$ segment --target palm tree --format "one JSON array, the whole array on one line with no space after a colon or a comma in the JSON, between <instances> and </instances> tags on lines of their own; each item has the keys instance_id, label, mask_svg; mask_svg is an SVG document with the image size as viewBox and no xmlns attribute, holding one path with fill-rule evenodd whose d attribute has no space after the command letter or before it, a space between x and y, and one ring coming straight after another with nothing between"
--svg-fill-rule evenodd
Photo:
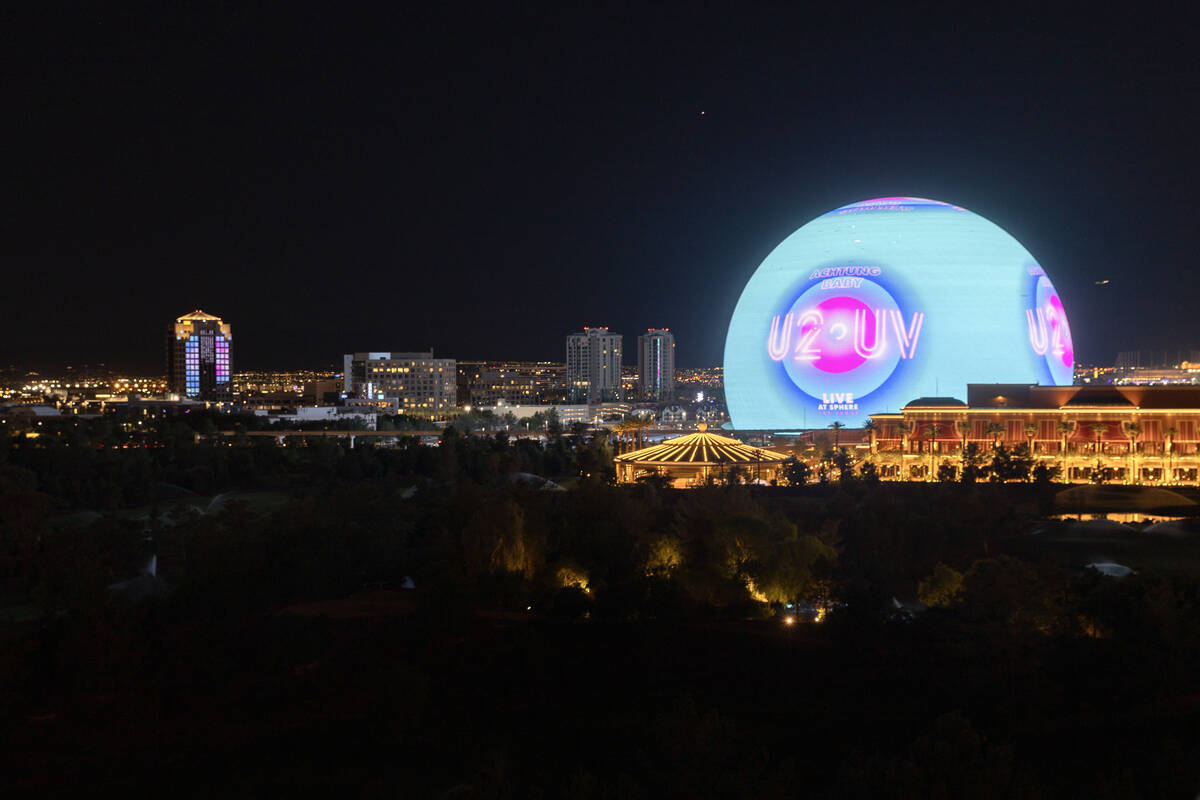
<instances>
[{"instance_id":1,"label":"palm tree","mask_svg":"<svg viewBox=\"0 0 1200 800\"><path fill-rule=\"evenodd\" d=\"M864 423L863 428L869 435L869 453L873 455L876 450L876 437L880 428L879 424L872 418L868 418L868 420Z\"/></svg>"},{"instance_id":2,"label":"palm tree","mask_svg":"<svg viewBox=\"0 0 1200 800\"><path fill-rule=\"evenodd\" d=\"M645 443L645 431L652 426L651 421L645 416L635 416L633 423L634 434L636 437L638 449L643 447Z\"/></svg>"},{"instance_id":3,"label":"palm tree","mask_svg":"<svg viewBox=\"0 0 1200 800\"><path fill-rule=\"evenodd\" d=\"M955 426L962 439L960 453L960 462L965 454L968 442L968 438L973 428L973 423L969 420L964 419L956 421Z\"/></svg>"},{"instance_id":4,"label":"palm tree","mask_svg":"<svg viewBox=\"0 0 1200 800\"><path fill-rule=\"evenodd\" d=\"M1166 429L1166 438L1165 447L1168 459L1168 464L1167 479L1173 481L1173 459L1174 439L1177 434L1177 429L1172 426Z\"/></svg>"},{"instance_id":5,"label":"palm tree","mask_svg":"<svg viewBox=\"0 0 1200 800\"><path fill-rule=\"evenodd\" d=\"M923 438L927 441L930 463L928 480L933 480L934 468L934 444L941 425L937 423L930 423L923 433Z\"/></svg>"},{"instance_id":6,"label":"palm tree","mask_svg":"<svg viewBox=\"0 0 1200 800\"><path fill-rule=\"evenodd\" d=\"M1088 429L1090 434L1095 437L1096 469L1100 476L1098 480L1103 481L1103 464L1101 460L1101 437L1108 427L1103 423L1098 422L1090 425Z\"/></svg>"},{"instance_id":7,"label":"palm tree","mask_svg":"<svg viewBox=\"0 0 1200 800\"><path fill-rule=\"evenodd\" d=\"M897 425L897 429L901 436L900 469L901 480L909 480L904 470L905 458L908 445L908 437L911 433L913 429L913 424L905 420L901 420Z\"/></svg>"},{"instance_id":8,"label":"palm tree","mask_svg":"<svg viewBox=\"0 0 1200 800\"><path fill-rule=\"evenodd\" d=\"M1125 427L1126 433L1130 440L1131 480L1137 480L1137 475L1136 441L1142 432L1142 426L1136 422L1130 422Z\"/></svg>"},{"instance_id":9,"label":"palm tree","mask_svg":"<svg viewBox=\"0 0 1200 800\"><path fill-rule=\"evenodd\" d=\"M986 429L987 434L992 437L993 441L992 444L994 450L999 446L999 437L1005 434L1005 426L998 422L990 422Z\"/></svg>"},{"instance_id":10,"label":"palm tree","mask_svg":"<svg viewBox=\"0 0 1200 800\"><path fill-rule=\"evenodd\" d=\"M1028 451L1028 455L1031 460L1031 467L1034 462L1035 458L1034 452L1035 440L1038 430L1038 426L1031 422L1024 425L1023 430L1027 439Z\"/></svg>"},{"instance_id":11,"label":"palm tree","mask_svg":"<svg viewBox=\"0 0 1200 800\"><path fill-rule=\"evenodd\" d=\"M839 446L839 432L846 427L844 424L839 421L835 421L827 426L834 431L834 450L836 451Z\"/></svg>"},{"instance_id":12,"label":"palm tree","mask_svg":"<svg viewBox=\"0 0 1200 800\"><path fill-rule=\"evenodd\" d=\"M618 450L618 454L626 453L625 440L628 435L632 441L631 433L635 424L632 416L627 416L614 426L614 430L617 434Z\"/></svg>"},{"instance_id":13,"label":"palm tree","mask_svg":"<svg viewBox=\"0 0 1200 800\"><path fill-rule=\"evenodd\" d=\"M1068 454L1068 437L1074 433L1076 425L1075 421L1062 420L1057 423L1057 431L1061 437L1060 448L1062 462L1062 474L1069 480L1069 476L1067 460Z\"/></svg>"},{"instance_id":14,"label":"palm tree","mask_svg":"<svg viewBox=\"0 0 1200 800\"><path fill-rule=\"evenodd\" d=\"M1061 451L1065 454L1067 450L1068 442L1068 437L1075 431L1075 422L1063 420L1057 424L1057 431L1061 438Z\"/></svg>"}]
</instances>

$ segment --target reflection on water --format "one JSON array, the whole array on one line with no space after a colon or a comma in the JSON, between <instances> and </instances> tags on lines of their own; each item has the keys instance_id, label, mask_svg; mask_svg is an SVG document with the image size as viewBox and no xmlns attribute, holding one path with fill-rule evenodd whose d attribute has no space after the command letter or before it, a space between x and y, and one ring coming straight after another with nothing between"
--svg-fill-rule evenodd
<instances>
[{"instance_id":1,"label":"reflection on water","mask_svg":"<svg viewBox=\"0 0 1200 800\"><path fill-rule=\"evenodd\" d=\"M1050 519L1059 520L1077 520L1081 521L1094 520L1108 520L1122 524L1135 523L1153 523L1185 519L1188 517L1161 515L1139 512L1108 512L1104 513L1058 514L1049 516Z\"/></svg>"}]
</instances>

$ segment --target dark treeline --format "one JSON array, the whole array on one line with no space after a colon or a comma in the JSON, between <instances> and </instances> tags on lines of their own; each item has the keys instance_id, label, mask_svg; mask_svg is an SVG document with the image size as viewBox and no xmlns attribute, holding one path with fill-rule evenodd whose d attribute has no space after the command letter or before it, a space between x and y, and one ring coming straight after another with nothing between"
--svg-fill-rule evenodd
<instances>
[{"instance_id":1,"label":"dark treeline","mask_svg":"<svg viewBox=\"0 0 1200 800\"><path fill-rule=\"evenodd\" d=\"M183 493L210 494L229 490L294 489L367 479L453 481L463 477L488 486L518 472L557 477L611 479L611 451L603 437L597 439L578 425L572 432L556 431L548 443L510 438L505 432L471 437L453 425L442 434L443 447L422 446L420 440L396 430L396 447L374 448L368 440L351 449L345 439L316 435L281 446L271 437L237 436L239 431L272 429L259 417L222 415L197 411L187 416L121 422L114 419L82 420L65 419L46 423L38 438L15 437L13 446L0 449L0 492L37 491L60 507L76 509L115 509L173 500ZM218 430L230 432L231 436L216 436Z\"/></svg>"},{"instance_id":2,"label":"dark treeline","mask_svg":"<svg viewBox=\"0 0 1200 800\"><path fill-rule=\"evenodd\" d=\"M722 486L675 492L654 482L614 487L607 441L563 432L545 444L446 431L438 448L402 438L394 449L316 439L282 448L273 440L213 442L181 430L141 448L98 447L96 441L26 440L4 450L0 467L0 526L6 606L0 650L0 702L9 779L28 789L94 781L198 795L283 789L390 796L543 797L1149 797L1194 795L1200 773L1200 590L1187 573L1147 571L1119 581L1022 547L1026 518L1044 499L1045 485L836 483L793 488ZM281 501L261 510L235 493L218 507L185 502L190 495L271 490ZM541 488L522 472L570 481L568 492ZM136 578L149 556L157 555L160 581ZM929 610L907 611L918 597Z\"/></svg>"}]
</instances>

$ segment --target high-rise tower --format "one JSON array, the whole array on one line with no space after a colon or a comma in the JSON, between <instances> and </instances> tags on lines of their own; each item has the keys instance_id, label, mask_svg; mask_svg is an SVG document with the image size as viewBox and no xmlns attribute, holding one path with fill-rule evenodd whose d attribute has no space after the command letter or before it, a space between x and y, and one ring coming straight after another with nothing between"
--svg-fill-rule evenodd
<instances>
[{"instance_id":1,"label":"high-rise tower","mask_svg":"<svg viewBox=\"0 0 1200 800\"><path fill-rule=\"evenodd\" d=\"M608 327L585 327L583 332L568 335L566 342L566 358L567 378L572 397L575 402L590 404L621 400L622 335L610 333Z\"/></svg>"},{"instance_id":2,"label":"high-rise tower","mask_svg":"<svg viewBox=\"0 0 1200 800\"><path fill-rule=\"evenodd\" d=\"M667 329L648 329L647 333L638 337L638 374L641 399L649 401L660 401L672 399L674 392L674 357L675 343L673 334Z\"/></svg>"},{"instance_id":3,"label":"high-rise tower","mask_svg":"<svg viewBox=\"0 0 1200 800\"><path fill-rule=\"evenodd\" d=\"M171 392L187 399L226 401L232 399L232 341L231 326L216 316L197 310L178 318L168 327L167 342L167 374Z\"/></svg>"}]
</instances>

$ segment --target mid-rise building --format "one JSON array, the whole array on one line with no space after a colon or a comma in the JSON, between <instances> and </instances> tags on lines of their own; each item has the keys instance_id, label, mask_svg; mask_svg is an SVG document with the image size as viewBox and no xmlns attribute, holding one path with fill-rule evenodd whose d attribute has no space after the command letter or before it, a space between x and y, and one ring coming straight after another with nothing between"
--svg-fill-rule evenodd
<instances>
[{"instance_id":1,"label":"mid-rise building","mask_svg":"<svg viewBox=\"0 0 1200 800\"><path fill-rule=\"evenodd\" d=\"M344 355L344 392L366 400L396 400L399 412L413 416L434 418L452 411L456 404L456 363L454 359L436 358L431 352L363 352Z\"/></svg>"},{"instance_id":2,"label":"mid-rise building","mask_svg":"<svg viewBox=\"0 0 1200 800\"><path fill-rule=\"evenodd\" d=\"M568 335L566 341L566 365L568 384L574 402L591 404L621 400L622 334L611 333L607 327L585 327L583 332Z\"/></svg>"},{"instance_id":3,"label":"mid-rise building","mask_svg":"<svg viewBox=\"0 0 1200 800\"><path fill-rule=\"evenodd\" d=\"M674 392L674 359L675 343L673 334L667 329L648 329L647 333L638 337L638 388L642 400L657 402L672 399Z\"/></svg>"},{"instance_id":4,"label":"mid-rise building","mask_svg":"<svg viewBox=\"0 0 1200 800\"><path fill-rule=\"evenodd\" d=\"M561 362L519 362L461 361L457 361L457 400L460 405L477 407L492 406L501 400L513 405L530 404L559 404L567 402L569 398L567 387L565 364Z\"/></svg>"},{"instance_id":5,"label":"mid-rise building","mask_svg":"<svg viewBox=\"0 0 1200 800\"><path fill-rule=\"evenodd\" d=\"M170 391L184 398L197 400L224 401L232 400L232 341L231 326L218 317L198 310L178 318L167 329L167 371Z\"/></svg>"}]
</instances>

